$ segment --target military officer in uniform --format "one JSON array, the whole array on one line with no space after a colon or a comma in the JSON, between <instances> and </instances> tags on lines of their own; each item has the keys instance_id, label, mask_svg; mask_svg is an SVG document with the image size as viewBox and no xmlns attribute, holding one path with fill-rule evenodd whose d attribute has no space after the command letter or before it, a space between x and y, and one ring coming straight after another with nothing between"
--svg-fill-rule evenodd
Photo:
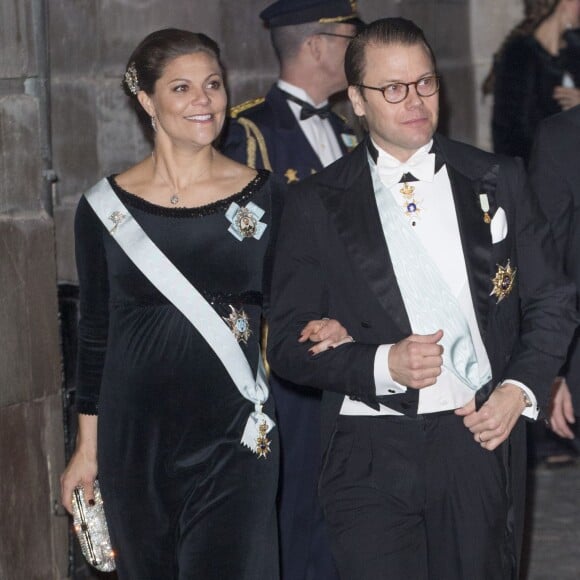
<instances>
[{"instance_id":1,"label":"military officer in uniform","mask_svg":"<svg viewBox=\"0 0 580 580\"><path fill-rule=\"evenodd\" d=\"M355 35L359 22L354 1L346 0L278 0L261 12L260 16L270 29L273 46L280 63L280 77L265 97L251 100L232 108L230 123L226 133L223 151L229 156L252 167L268 169L285 177L288 183L296 182L322 169L356 146L356 136L341 117L332 111L328 102L330 96L346 89L346 79L344 73L344 54L349 41Z\"/></svg>"},{"instance_id":2,"label":"military officer in uniform","mask_svg":"<svg viewBox=\"0 0 580 580\"><path fill-rule=\"evenodd\" d=\"M272 43L280 64L280 77L265 97L252 100L233 108L222 148L224 153L234 159L255 168L265 168L284 177L289 184L296 183L328 166L357 145L356 136L341 117L331 111L327 98L345 89L344 56L348 44L361 24L356 9L356 2L347 0L278 0L261 12L260 16L271 32ZM282 580L338 580L328 542L326 528L317 499L317 481L320 469L320 390L294 385L271 376L272 391L277 405L282 453L279 502L281 564Z\"/></svg>"}]
</instances>

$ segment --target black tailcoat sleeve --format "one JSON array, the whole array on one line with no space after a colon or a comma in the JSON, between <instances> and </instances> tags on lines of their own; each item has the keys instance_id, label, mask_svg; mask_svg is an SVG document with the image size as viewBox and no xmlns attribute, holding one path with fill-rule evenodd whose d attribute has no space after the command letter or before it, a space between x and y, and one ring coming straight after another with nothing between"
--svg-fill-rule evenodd
<instances>
[{"instance_id":1,"label":"black tailcoat sleeve","mask_svg":"<svg viewBox=\"0 0 580 580\"><path fill-rule=\"evenodd\" d=\"M556 245L565 270L579 288L580 286L580 261L578 257L580 253L580 105L570 110L547 119L540 125L534 144L530 161L530 177L532 186L542 209L550 224ZM576 399L580 399L580 350L578 332L575 337L570 348L568 360L564 372L568 383Z\"/></svg>"},{"instance_id":2,"label":"black tailcoat sleeve","mask_svg":"<svg viewBox=\"0 0 580 580\"><path fill-rule=\"evenodd\" d=\"M325 264L328 248L324 242L324 233L331 225L321 202L306 189L296 186L286 200L277 241L269 321L268 358L274 370L281 376L299 384L335 391L369 401L374 398L373 364L376 345L357 342L313 356L307 350L313 345L298 343L300 331L309 321L331 315L330 279L325 271ZM350 316L348 322L344 317L340 320L353 333L354 320ZM345 274L348 267L345 263Z\"/></svg>"}]
</instances>

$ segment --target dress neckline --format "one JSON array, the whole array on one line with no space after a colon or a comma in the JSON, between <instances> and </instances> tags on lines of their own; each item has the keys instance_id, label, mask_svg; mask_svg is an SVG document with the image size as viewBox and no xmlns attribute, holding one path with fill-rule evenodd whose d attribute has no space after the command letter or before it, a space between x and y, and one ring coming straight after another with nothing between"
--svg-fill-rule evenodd
<instances>
[{"instance_id":1,"label":"dress neckline","mask_svg":"<svg viewBox=\"0 0 580 580\"><path fill-rule=\"evenodd\" d=\"M245 185L243 189L224 198L201 206L191 207L168 207L159 205L146 200L143 198L126 190L119 185L116 180L117 174L112 174L107 178L111 186L120 198L125 204L151 214L173 217L201 217L225 211L230 206L232 202L241 203L250 198L260 189L269 177L270 172L264 169L258 169L257 174L252 180Z\"/></svg>"}]
</instances>

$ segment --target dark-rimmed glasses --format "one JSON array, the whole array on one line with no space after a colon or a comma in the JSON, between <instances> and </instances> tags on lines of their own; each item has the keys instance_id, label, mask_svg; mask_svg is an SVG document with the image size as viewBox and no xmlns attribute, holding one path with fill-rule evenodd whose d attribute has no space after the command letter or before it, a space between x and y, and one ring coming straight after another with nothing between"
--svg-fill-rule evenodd
<instances>
[{"instance_id":1,"label":"dark-rimmed glasses","mask_svg":"<svg viewBox=\"0 0 580 580\"><path fill-rule=\"evenodd\" d=\"M334 33L326 32L319 32L318 35L336 37L344 38L350 40L351 40L356 36L354 35L350 35Z\"/></svg>"},{"instance_id":2,"label":"dark-rimmed glasses","mask_svg":"<svg viewBox=\"0 0 580 580\"><path fill-rule=\"evenodd\" d=\"M422 97L428 97L433 95L439 91L440 77L437 75L430 75L421 78L417 81L408 83L400 82L394 82L382 87L374 87L361 84L355 85L361 88L380 91L383 95L384 99L389 103L394 104L401 102L406 99L409 92L409 87L414 85L418 95Z\"/></svg>"}]
</instances>

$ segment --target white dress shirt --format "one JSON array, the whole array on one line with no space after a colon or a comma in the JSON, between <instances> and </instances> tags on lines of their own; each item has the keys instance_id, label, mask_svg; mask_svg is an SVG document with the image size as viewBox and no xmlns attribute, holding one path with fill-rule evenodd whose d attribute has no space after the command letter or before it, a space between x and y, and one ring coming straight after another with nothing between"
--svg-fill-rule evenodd
<instances>
[{"instance_id":1,"label":"white dress shirt","mask_svg":"<svg viewBox=\"0 0 580 580\"><path fill-rule=\"evenodd\" d=\"M408 218L408 226L416 234L417 243L422 244L457 300L469 327L481 374L491 366L479 330L471 295L453 196L447 170L444 165L436 174L422 171L421 179L410 184L415 188L414 197L418 211ZM456 409L468 403L474 396L474 392L444 367L435 384L419 391L418 413L423 414ZM403 173L412 172L414 160L425 156L432 147L432 141L414 154L405 164L401 164L393 157L375 145L378 152L377 166L381 180L405 213L406 201L400 191L403 185L397 182ZM388 366L388 357L391 345L380 345L375 356L374 376L377 395L387 395L405 392L407 388L392 379ZM343 415L401 415L382 403L378 411L361 402L346 397L340 410ZM534 419L539 415L535 397L531 390L518 381L505 380L517 385L524 390L532 402L532 406L525 409L523 414ZM393 181L393 165L400 165L400 175Z\"/></svg>"},{"instance_id":2,"label":"white dress shirt","mask_svg":"<svg viewBox=\"0 0 580 580\"><path fill-rule=\"evenodd\" d=\"M288 104L306 138L318 156L323 167L328 166L342 156L342 152L336 136L329 119L323 119L316 115L304 120L300 119L301 106L293 101L287 100ZM282 80L278 80L277 85L280 89L308 103L317 108L321 107L327 104L327 100L320 103L314 103L307 93L302 89Z\"/></svg>"}]
</instances>

